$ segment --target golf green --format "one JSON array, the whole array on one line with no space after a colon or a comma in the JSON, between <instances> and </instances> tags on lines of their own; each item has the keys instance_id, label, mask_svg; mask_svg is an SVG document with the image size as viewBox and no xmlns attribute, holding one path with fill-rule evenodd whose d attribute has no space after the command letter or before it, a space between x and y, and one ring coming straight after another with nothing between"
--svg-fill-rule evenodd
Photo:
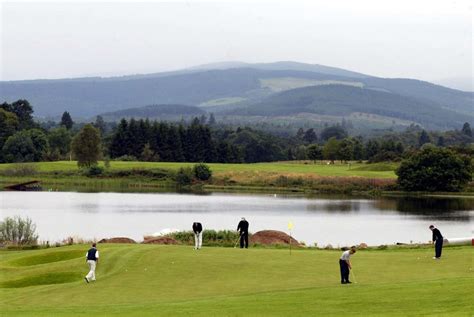
<instances>
[{"instance_id":1,"label":"golf green","mask_svg":"<svg viewBox=\"0 0 474 317\"><path fill-rule=\"evenodd\" d=\"M473 249L469 246L444 248L442 261L432 260L433 250L429 248L412 249L360 250L352 258L356 278L351 285L340 285L338 261L341 251L311 250L293 250L292 254L283 249L260 249L206 248L196 251L187 246L131 245L99 244L100 260L97 271L97 281L87 284L83 278L88 270L84 257L88 246L80 245L29 251L0 251L0 316L181 316L185 315L202 316L383 316L470 316L474 314Z\"/></svg>"}]
</instances>

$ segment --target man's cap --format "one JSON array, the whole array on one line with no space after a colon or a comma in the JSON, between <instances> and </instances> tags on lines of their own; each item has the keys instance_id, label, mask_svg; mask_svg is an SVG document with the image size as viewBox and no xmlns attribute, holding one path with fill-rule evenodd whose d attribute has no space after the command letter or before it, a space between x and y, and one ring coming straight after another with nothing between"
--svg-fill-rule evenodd
<instances>
[{"instance_id":1,"label":"man's cap","mask_svg":"<svg viewBox=\"0 0 474 317\"><path fill-rule=\"evenodd\" d=\"M430 225L429 228L432 229L430 228L435 228L435 226L434 225Z\"/></svg>"}]
</instances>

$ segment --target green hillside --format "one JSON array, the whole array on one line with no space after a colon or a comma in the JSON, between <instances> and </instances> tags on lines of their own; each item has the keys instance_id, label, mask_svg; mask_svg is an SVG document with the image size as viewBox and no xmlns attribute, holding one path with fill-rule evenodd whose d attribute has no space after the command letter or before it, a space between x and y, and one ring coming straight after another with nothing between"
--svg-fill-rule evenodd
<instances>
[{"instance_id":1,"label":"green hillside","mask_svg":"<svg viewBox=\"0 0 474 317\"><path fill-rule=\"evenodd\" d=\"M294 89L275 94L258 103L242 108L231 110L226 114L252 116L289 116L304 113L339 116L350 116L353 112L367 113L416 122L431 128L441 127L460 126L466 121L474 121L474 116L464 115L441 107L429 101L408 97L386 92L343 85L319 85Z\"/></svg>"},{"instance_id":2,"label":"green hillside","mask_svg":"<svg viewBox=\"0 0 474 317\"><path fill-rule=\"evenodd\" d=\"M472 272L472 247L446 247L441 261L431 260L433 249L394 249L375 251L359 251L353 257L354 273L351 285L340 285L338 261L341 251L293 250L291 256L287 249L262 249L204 248L197 252L186 246L128 245L110 245L98 245L101 255L96 282L86 284L82 278L88 272L83 255L89 246L79 245L33 251L0 251L0 308L2 316L128 316L333 316L469 316L474 314Z\"/></svg>"},{"instance_id":3,"label":"green hillside","mask_svg":"<svg viewBox=\"0 0 474 317\"><path fill-rule=\"evenodd\" d=\"M209 112L221 113L266 101L279 99L274 93L310 85L341 84L367 88L376 91L392 94L389 110L397 110L395 114L388 116L402 119L399 114L408 108L407 104L418 108L427 106L428 117L421 117L421 124L438 129L459 127L459 118L450 112L457 112L467 116L465 121L471 120L474 115L472 104L474 93L464 92L417 80L379 78L327 66L288 62L279 62L264 64L254 64L236 63L229 65L210 65L199 68L163 73L106 78L88 78L0 82L1 101L11 102L20 99L27 99L34 106L36 116L57 118L65 111L70 112L73 117L88 118L105 113L134 108L140 108L148 105L171 104L198 106ZM331 100L334 95L327 95L327 102L337 103L339 99ZM186 116L192 115L183 108L179 115ZM372 109L369 100L364 109ZM361 112L359 106L351 112ZM346 107L351 107L353 103L346 103ZM139 116L127 111L127 115ZM381 115L378 111L369 114ZM357 101L355 107L360 105ZM264 99L268 97L275 99Z\"/></svg>"}]
</instances>

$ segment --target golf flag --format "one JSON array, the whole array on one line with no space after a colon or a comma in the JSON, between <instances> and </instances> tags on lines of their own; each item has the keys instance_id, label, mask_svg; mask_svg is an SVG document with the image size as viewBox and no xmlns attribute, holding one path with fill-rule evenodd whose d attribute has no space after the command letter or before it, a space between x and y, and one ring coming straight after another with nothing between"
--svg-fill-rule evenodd
<instances>
[{"instance_id":1,"label":"golf flag","mask_svg":"<svg viewBox=\"0 0 474 317\"><path fill-rule=\"evenodd\" d=\"M288 224L288 229L290 232L293 228L293 223L290 221Z\"/></svg>"}]
</instances>

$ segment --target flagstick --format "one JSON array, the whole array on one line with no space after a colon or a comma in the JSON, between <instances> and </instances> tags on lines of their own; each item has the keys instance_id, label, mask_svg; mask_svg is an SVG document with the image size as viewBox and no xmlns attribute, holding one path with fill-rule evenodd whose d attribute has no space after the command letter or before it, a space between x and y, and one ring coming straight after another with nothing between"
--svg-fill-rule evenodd
<instances>
[{"instance_id":1,"label":"flagstick","mask_svg":"<svg viewBox=\"0 0 474 317\"><path fill-rule=\"evenodd\" d=\"M290 256L291 254L291 230L289 231L290 233L289 235L290 237L289 243L290 247Z\"/></svg>"}]
</instances>

